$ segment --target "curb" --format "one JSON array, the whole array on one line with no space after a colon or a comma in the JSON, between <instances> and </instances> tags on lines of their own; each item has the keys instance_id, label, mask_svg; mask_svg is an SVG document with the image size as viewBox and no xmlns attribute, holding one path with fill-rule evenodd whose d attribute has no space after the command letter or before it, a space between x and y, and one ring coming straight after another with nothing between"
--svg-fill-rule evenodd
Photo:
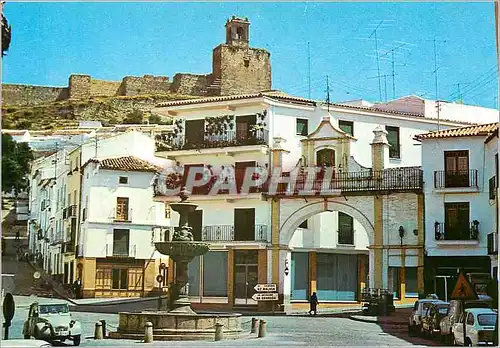
<instances>
[{"instance_id":1,"label":"curb","mask_svg":"<svg viewBox=\"0 0 500 348\"><path fill-rule=\"evenodd\" d=\"M405 321L400 321L388 319L382 319L370 320L362 318L356 317L351 315L347 317L351 320L360 322L377 324L396 325L403 326L407 326L408 323Z\"/></svg>"}]
</instances>

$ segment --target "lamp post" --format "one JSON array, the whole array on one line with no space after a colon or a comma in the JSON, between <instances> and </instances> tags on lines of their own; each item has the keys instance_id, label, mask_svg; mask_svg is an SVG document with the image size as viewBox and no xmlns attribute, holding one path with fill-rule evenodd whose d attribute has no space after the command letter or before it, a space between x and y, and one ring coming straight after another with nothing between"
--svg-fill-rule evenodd
<instances>
[{"instance_id":1,"label":"lamp post","mask_svg":"<svg viewBox=\"0 0 500 348\"><path fill-rule=\"evenodd\" d=\"M403 238L405 234L405 230L403 226L400 226L398 230L399 235L400 239L401 251L401 262L400 283L400 301L401 299L402 301L405 296L406 290L406 282L405 277L406 279L405 268L405 250L403 247Z\"/></svg>"}]
</instances>

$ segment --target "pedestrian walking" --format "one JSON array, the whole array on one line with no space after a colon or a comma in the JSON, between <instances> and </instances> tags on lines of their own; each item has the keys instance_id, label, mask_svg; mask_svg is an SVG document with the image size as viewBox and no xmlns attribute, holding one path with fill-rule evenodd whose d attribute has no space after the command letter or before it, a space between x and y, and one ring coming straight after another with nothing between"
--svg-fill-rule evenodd
<instances>
[{"instance_id":1,"label":"pedestrian walking","mask_svg":"<svg viewBox=\"0 0 500 348\"><path fill-rule=\"evenodd\" d=\"M20 232L18 231L16 231L16 236L15 240L18 241L20 240Z\"/></svg>"},{"instance_id":2,"label":"pedestrian walking","mask_svg":"<svg viewBox=\"0 0 500 348\"><path fill-rule=\"evenodd\" d=\"M313 292L313 293L310 298L310 309L309 314L311 315L313 311L315 316L317 313L317 305L319 304L316 292Z\"/></svg>"}]
</instances>

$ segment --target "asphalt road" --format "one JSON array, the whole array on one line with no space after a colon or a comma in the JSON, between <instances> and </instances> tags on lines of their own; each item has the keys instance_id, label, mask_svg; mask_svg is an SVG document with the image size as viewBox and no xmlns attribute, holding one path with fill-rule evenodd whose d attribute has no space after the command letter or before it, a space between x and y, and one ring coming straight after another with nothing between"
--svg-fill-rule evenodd
<instances>
[{"instance_id":1,"label":"asphalt road","mask_svg":"<svg viewBox=\"0 0 500 348\"><path fill-rule=\"evenodd\" d=\"M258 338L254 335L247 334L237 341L231 340L225 340L217 342L205 341L186 341L182 342L176 341L155 341L152 345L177 347L182 346L243 346L399 346L418 345L422 346L437 345L437 343L418 337L408 337L405 326L386 325L382 326L374 323L367 323L354 321L348 318L328 317L271 316L258 318L266 320L268 335L264 338ZM112 314L73 312L72 317L82 323L84 336L93 337L95 323L100 320L107 320L108 330L114 330L118 323L118 315ZM16 303L16 311L13 321L13 325L10 329L10 338L22 338L22 327L27 314L27 308L34 298L27 297L15 297ZM82 338L81 346L131 346L143 344L139 341L127 340L114 340L108 339L96 341ZM246 332L250 331L250 317L242 317L243 328ZM67 340L66 345L72 346L72 342Z\"/></svg>"}]
</instances>

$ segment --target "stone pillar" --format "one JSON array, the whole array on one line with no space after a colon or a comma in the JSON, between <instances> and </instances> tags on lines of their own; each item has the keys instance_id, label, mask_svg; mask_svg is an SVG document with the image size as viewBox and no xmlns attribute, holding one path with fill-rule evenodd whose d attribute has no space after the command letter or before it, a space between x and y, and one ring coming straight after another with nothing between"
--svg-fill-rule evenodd
<instances>
[{"instance_id":1,"label":"stone pillar","mask_svg":"<svg viewBox=\"0 0 500 348\"><path fill-rule=\"evenodd\" d=\"M233 250L232 248L228 250L228 270L227 287L228 305L231 309L234 305L234 248Z\"/></svg>"},{"instance_id":2,"label":"stone pillar","mask_svg":"<svg viewBox=\"0 0 500 348\"><path fill-rule=\"evenodd\" d=\"M369 285L367 284L366 283L366 269L365 265L366 265L365 259L366 261L366 256L362 254L358 254L357 256L358 268L358 301L362 301L362 297L361 294L363 289Z\"/></svg>"},{"instance_id":3,"label":"stone pillar","mask_svg":"<svg viewBox=\"0 0 500 348\"><path fill-rule=\"evenodd\" d=\"M283 299L283 310L287 312L291 310L291 303L290 299L291 291L291 252L288 250L279 250L279 279L278 290L279 294ZM285 270L288 269L288 271Z\"/></svg>"},{"instance_id":4,"label":"stone pillar","mask_svg":"<svg viewBox=\"0 0 500 348\"><path fill-rule=\"evenodd\" d=\"M374 199L374 233L373 244L369 247L373 248L373 270L370 268L370 274L373 279L373 286L376 288L383 288L383 269L384 265L383 258L383 227L384 223L383 218L383 198L375 196ZM372 167L374 179L383 180L383 171L385 167L385 163L388 162L389 154L389 144L386 137L387 133L383 127L379 126L374 130L373 129L374 137L371 144L372 150Z\"/></svg>"},{"instance_id":5,"label":"stone pillar","mask_svg":"<svg viewBox=\"0 0 500 348\"><path fill-rule=\"evenodd\" d=\"M406 249L402 248L401 249L401 258L400 279L400 301L404 301L406 297L406 266L405 268L406 260Z\"/></svg>"},{"instance_id":6,"label":"stone pillar","mask_svg":"<svg viewBox=\"0 0 500 348\"><path fill-rule=\"evenodd\" d=\"M265 249L262 249L258 250L258 283L261 284L266 284L267 282L267 250ZM261 311L267 311L269 306L267 305L269 304L264 301L259 301L258 304L258 310Z\"/></svg>"},{"instance_id":7,"label":"stone pillar","mask_svg":"<svg viewBox=\"0 0 500 348\"><path fill-rule=\"evenodd\" d=\"M272 233L271 237L272 249L272 282L278 285L280 300L284 298L283 293L283 288L280 284L281 275L280 274L280 237L279 233L280 227L280 202L279 198L272 198L271 205L271 227ZM286 140L280 137L275 137L274 139L273 147L271 150L271 161L270 170L282 170L283 156L284 153L289 153L289 151L285 150L282 145ZM272 175L272 172L268 174Z\"/></svg>"},{"instance_id":8,"label":"stone pillar","mask_svg":"<svg viewBox=\"0 0 500 348\"><path fill-rule=\"evenodd\" d=\"M309 253L309 296L313 294L312 293L317 291L317 261L317 253L313 251Z\"/></svg>"},{"instance_id":9,"label":"stone pillar","mask_svg":"<svg viewBox=\"0 0 500 348\"><path fill-rule=\"evenodd\" d=\"M424 292L424 245L425 241L424 234L424 194L417 194L417 231L418 229L417 243L418 247L417 252L417 286L419 294Z\"/></svg>"}]
</instances>

